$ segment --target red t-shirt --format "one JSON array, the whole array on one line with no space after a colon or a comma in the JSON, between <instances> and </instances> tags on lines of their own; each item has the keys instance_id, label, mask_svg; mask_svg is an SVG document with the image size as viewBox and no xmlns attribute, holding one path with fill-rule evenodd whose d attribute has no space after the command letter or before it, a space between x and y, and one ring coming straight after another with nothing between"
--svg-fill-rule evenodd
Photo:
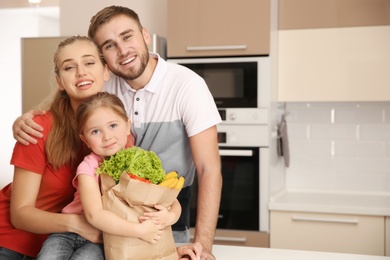
<instances>
[{"instance_id":1,"label":"red t-shirt","mask_svg":"<svg viewBox=\"0 0 390 260\"><path fill-rule=\"evenodd\" d=\"M64 166L54 171L52 167L48 164L44 146L47 140L48 135L51 129L52 119L52 115L48 113L45 115L37 116L33 119L44 128L43 134L43 138L39 139L37 144L26 146L16 143L11 160L12 165L31 171L42 176L41 185L36 203L36 207L43 210L51 212L60 212L65 205L72 201L75 190L72 184L72 180L75 174L71 169L70 165ZM10 219L10 202L12 182L0 191L0 247L4 247L28 256L35 257L38 253L43 243L48 235L35 234L17 229L12 226Z\"/></svg>"}]
</instances>

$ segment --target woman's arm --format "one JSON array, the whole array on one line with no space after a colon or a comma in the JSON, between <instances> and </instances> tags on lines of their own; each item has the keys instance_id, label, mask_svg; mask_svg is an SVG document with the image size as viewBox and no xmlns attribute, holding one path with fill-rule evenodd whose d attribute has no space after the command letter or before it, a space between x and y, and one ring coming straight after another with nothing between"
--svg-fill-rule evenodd
<instances>
[{"instance_id":1,"label":"woman's arm","mask_svg":"<svg viewBox=\"0 0 390 260\"><path fill-rule=\"evenodd\" d=\"M141 239L151 243L155 243L160 239L163 232L163 228L161 224L156 224L152 221L147 221L140 223L131 222L126 220L107 210L104 210L101 199L101 194L98 182L92 177L86 174L82 174L78 175L78 181L80 196L86 218L92 225L104 232L119 236L140 238Z\"/></svg>"},{"instance_id":2,"label":"woman's arm","mask_svg":"<svg viewBox=\"0 0 390 260\"><path fill-rule=\"evenodd\" d=\"M96 242L102 242L101 231L95 228L87 222L84 216L72 214L68 214L54 213L42 210L35 207L41 182L42 176L33 172L25 170L19 167L15 167L12 187L11 204L10 208L11 212L11 222L16 228L38 234L46 234L54 232L74 232L91 241Z\"/></svg>"}]
</instances>

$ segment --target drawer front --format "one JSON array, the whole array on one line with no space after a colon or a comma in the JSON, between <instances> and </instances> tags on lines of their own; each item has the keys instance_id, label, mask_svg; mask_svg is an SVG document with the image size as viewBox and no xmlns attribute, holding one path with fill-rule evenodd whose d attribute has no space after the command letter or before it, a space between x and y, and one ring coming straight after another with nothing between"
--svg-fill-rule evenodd
<instances>
[{"instance_id":1,"label":"drawer front","mask_svg":"<svg viewBox=\"0 0 390 260\"><path fill-rule=\"evenodd\" d=\"M271 212L270 231L270 247L275 248L280 248L306 250L359 254L380 255L384 255L384 232L385 228L384 223L384 217L378 216L338 215L340 214L315 214L295 212Z\"/></svg>"},{"instance_id":2,"label":"drawer front","mask_svg":"<svg viewBox=\"0 0 390 260\"><path fill-rule=\"evenodd\" d=\"M265 232L253 231L249 231L227 230L218 230L217 228L213 244L218 245L246 246L253 247L260 247L269 248L269 234ZM191 238L191 242L193 242L194 234L194 228L190 229Z\"/></svg>"}]
</instances>

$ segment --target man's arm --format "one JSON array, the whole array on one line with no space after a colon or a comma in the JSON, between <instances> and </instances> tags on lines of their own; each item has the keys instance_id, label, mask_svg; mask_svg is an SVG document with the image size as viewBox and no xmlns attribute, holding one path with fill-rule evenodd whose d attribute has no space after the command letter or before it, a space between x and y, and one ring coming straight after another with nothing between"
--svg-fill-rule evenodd
<instances>
[{"instance_id":1,"label":"man's arm","mask_svg":"<svg viewBox=\"0 0 390 260\"><path fill-rule=\"evenodd\" d=\"M31 143L36 145L37 141L36 138L42 138L42 135L43 127L33 121L33 117L36 115L42 115L46 113L44 111L36 110L30 110L16 119L14 123L12 128L13 132L13 136L16 140L18 142L22 144L27 146Z\"/></svg>"},{"instance_id":2,"label":"man's arm","mask_svg":"<svg viewBox=\"0 0 390 260\"><path fill-rule=\"evenodd\" d=\"M198 176L198 195L197 216L195 230L195 241L201 243L204 252L211 254L213 241L218 217L222 186L222 180L220 158L218 149L217 134L217 130L216 126L214 126L194 136L190 137L190 144Z\"/></svg>"}]
</instances>

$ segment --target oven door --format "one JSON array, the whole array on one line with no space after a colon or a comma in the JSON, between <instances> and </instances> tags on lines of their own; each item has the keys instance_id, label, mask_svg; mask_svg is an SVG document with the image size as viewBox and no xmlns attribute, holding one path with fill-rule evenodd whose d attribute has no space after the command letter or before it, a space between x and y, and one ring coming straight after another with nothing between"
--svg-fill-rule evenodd
<instances>
[{"instance_id":1,"label":"oven door","mask_svg":"<svg viewBox=\"0 0 390 260\"><path fill-rule=\"evenodd\" d=\"M259 231L259 183L260 147L220 147L221 163L222 169L223 183L221 200L217 228L220 229L243 230ZM191 201L190 219L191 223L191 228L195 226L196 217L197 191L197 180L194 180Z\"/></svg>"}]
</instances>

